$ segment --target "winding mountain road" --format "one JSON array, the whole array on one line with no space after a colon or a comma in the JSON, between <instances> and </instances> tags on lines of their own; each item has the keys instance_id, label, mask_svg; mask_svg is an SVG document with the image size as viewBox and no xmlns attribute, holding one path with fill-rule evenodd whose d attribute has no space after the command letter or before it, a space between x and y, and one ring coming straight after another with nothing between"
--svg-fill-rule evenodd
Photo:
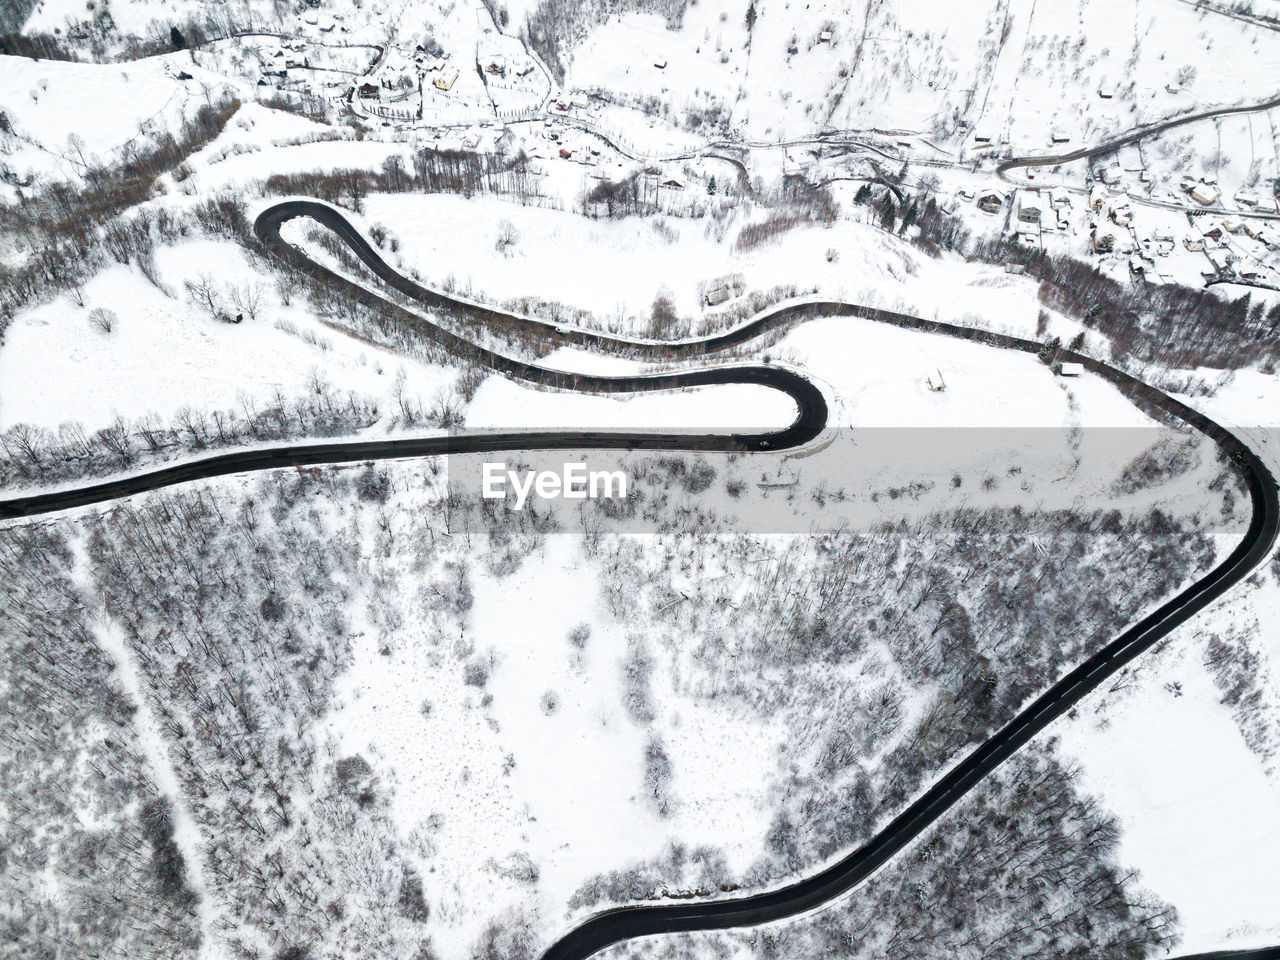
<instances>
[{"instance_id":1,"label":"winding mountain road","mask_svg":"<svg viewBox=\"0 0 1280 960\"><path fill-rule=\"evenodd\" d=\"M0 518L22 518L114 500L199 479L282 467L508 450L607 448L672 450L777 451L799 447L820 436L829 414L823 393L802 374L776 365L731 363L634 376L605 377L552 370L488 350L319 263L280 237L281 224L303 216L333 231L380 281L420 304L474 322L513 325L524 334L547 342L667 361L707 358L821 316L853 316L1029 353L1039 352L1040 343L833 300L811 300L770 308L733 330L706 338L664 343L561 327L537 319L510 314L426 288L393 269L336 208L312 200L288 200L268 206L255 221L255 234L267 252L337 292L400 316L442 347L507 376L554 389L614 393L683 389L716 384L760 384L786 393L797 404L797 418L784 430L753 434L685 434L653 432L557 431L484 433L414 439L332 442L225 453L79 487L0 501ZM1246 485L1253 509L1248 530L1239 545L1214 569L1134 625L1059 680L982 745L963 758L868 843L808 877L766 893L715 900L617 908L596 915L568 931L545 952L542 960L582 960L615 943L649 935L750 926L784 919L820 907L855 888L943 816L995 768L1093 690L1260 566L1276 542L1280 513L1275 479L1254 452L1231 432L1190 407L1123 372L1084 355L1064 351L1062 359L1077 362L1115 385L1140 406L1183 422L1214 440ZM1280 947L1197 956L1193 960L1273 960L1280 957Z\"/></svg>"}]
</instances>

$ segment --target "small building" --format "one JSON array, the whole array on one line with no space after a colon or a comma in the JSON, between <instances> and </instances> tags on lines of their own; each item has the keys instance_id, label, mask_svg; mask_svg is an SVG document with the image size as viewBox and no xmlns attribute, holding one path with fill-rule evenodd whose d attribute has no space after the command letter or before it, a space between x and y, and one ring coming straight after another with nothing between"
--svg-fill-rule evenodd
<instances>
[{"instance_id":1,"label":"small building","mask_svg":"<svg viewBox=\"0 0 1280 960\"><path fill-rule=\"evenodd\" d=\"M1042 205L1038 191L1026 190L1020 190L1017 196L1017 219L1023 223L1034 224L1038 225L1041 221L1042 211Z\"/></svg>"},{"instance_id":2,"label":"small building","mask_svg":"<svg viewBox=\"0 0 1280 960\"><path fill-rule=\"evenodd\" d=\"M1251 208L1255 208L1258 204L1258 199L1256 195L1248 191L1241 190L1234 193L1234 198L1235 202L1244 206Z\"/></svg>"},{"instance_id":3,"label":"small building","mask_svg":"<svg viewBox=\"0 0 1280 960\"><path fill-rule=\"evenodd\" d=\"M1211 221L1200 228L1200 232L1203 238L1207 241L1211 241L1215 244L1220 243L1226 235L1221 223Z\"/></svg>"},{"instance_id":4,"label":"small building","mask_svg":"<svg viewBox=\"0 0 1280 960\"><path fill-rule=\"evenodd\" d=\"M830 43L832 39L832 31L824 30L819 33L818 42L823 43Z\"/></svg>"},{"instance_id":5,"label":"small building","mask_svg":"<svg viewBox=\"0 0 1280 960\"><path fill-rule=\"evenodd\" d=\"M1220 196L1220 192L1215 186L1201 182L1194 185L1189 191L1192 198L1202 205L1208 205L1218 200Z\"/></svg>"},{"instance_id":6,"label":"small building","mask_svg":"<svg viewBox=\"0 0 1280 960\"><path fill-rule=\"evenodd\" d=\"M1219 274L1227 271L1231 265L1231 261L1226 253L1222 250L1213 250L1205 249L1205 255Z\"/></svg>"},{"instance_id":7,"label":"small building","mask_svg":"<svg viewBox=\"0 0 1280 960\"><path fill-rule=\"evenodd\" d=\"M459 77L458 71L454 70L439 73L433 80L433 85L438 89L444 91L449 91L456 82Z\"/></svg>"},{"instance_id":8,"label":"small building","mask_svg":"<svg viewBox=\"0 0 1280 960\"><path fill-rule=\"evenodd\" d=\"M1261 275L1261 271L1257 265L1251 263L1249 264L1241 264L1237 266L1237 273L1240 278L1247 280L1257 280Z\"/></svg>"},{"instance_id":9,"label":"small building","mask_svg":"<svg viewBox=\"0 0 1280 960\"><path fill-rule=\"evenodd\" d=\"M685 184L679 177L673 176L667 176L660 181L660 185L664 188L671 189L680 190L684 189Z\"/></svg>"},{"instance_id":10,"label":"small building","mask_svg":"<svg viewBox=\"0 0 1280 960\"><path fill-rule=\"evenodd\" d=\"M1116 93L1116 84L1110 81L1103 81L1098 88L1098 96L1103 99L1112 99Z\"/></svg>"},{"instance_id":11,"label":"small building","mask_svg":"<svg viewBox=\"0 0 1280 960\"><path fill-rule=\"evenodd\" d=\"M1242 232L1244 228L1244 221L1238 217L1229 217L1222 222L1223 228L1229 233L1234 234L1238 234Z\"/></svg>"},{"instance_id":12,"label":"small building","mask_svg":"<svg viewBox=\"0 0 1280 960\"><path fill-rule=\"evenodd\" d=\"M1057 209L1063 209L1072 207L1072 200L1070 191L1060 186L1054 186L1050 192L1050 201L1052 206Z\"/></svg>"},{"instance_id":13,"label":"small building","mask_svg":"<svg viewBox=\"0 0 1280 960\"><path fill-rule=\"evenodd\" d=\"M1108 197L1107 191L1100 185L1095 184L1090 192L1089 201L1090 209L1095 213L1101 210Z\"/></svg>"},{"instance_id":14,"label":"small building","mask_svg":"<svg viewBox=\"0 0 1280 960\"><path fill-rule=\"evenodd\" d=\"M1059 375L1066 377L1078 377L1083 375L1085 371L1083 364L1076 362L1064 362L1059 365Z\"/></svg>"},{"instance_id":15,"label":"small building","mask_svg":"<svg viewBox=\"0 0 1280 960\"><path fill-rule=\"evenodd\" d=\"M1102 183L1110 185L1119 182L1123 172L1121 166L1118 162L1115 162L1098 171L1098 178Z\"/></svg>"},{"instance_id":16,"label":"small building","mask_svg":"<svg viewBox=\"0 0 1280 960\"><path fill-rule=\"evenodd\" d=\"M1003 205L1005 198L1005 192L996 188L986 188L978 194L977 203L978 208L987 213L992 214L998 211Z\"/></svg>"},{"instance_id":17,"label":"small building","mask_svg":"<svg viewBox=\"0 0 1280 960\"><path fill-rule=\"evenodd\" d=\"M366 99L376 99L379 95L379 87L373 83L367 82L362 82L358 88L358 93L361 98Z\"/></svg>"},{"instance_id":18,"label":"small building","mask_svg":"<svg viewBox=\"0 0 1280 960\"><path fill-rule=\"evenodd\" d=\"M1127 226L1133 221L1133 209L1126 199L1122 199L1112 204L1109 212L1110 218L1117 226Z\"/></svg>"},{"instance_id":19,"label":"small building","mask_svg":"<svg viewBox=\"0 0 1280 960\"><path fill-rule=\"evenodd\" d=\"M666 59L661 59L654 61L654 68L661 70L665 70L667 66L668 62Z\"/></svg>"},{"instance_id":20,"label":"small building","mask_svg":"<svg viewBox=\"0 0 1280 960\"><path fill-rule=\"evenodd\" d=\"M572 107L580 109L586 109L590 102L588 96L584 93L576 93L570 96L569 102Z\"/></svg>"},{"instance_id":21,"label":"small building","mask_svg":"<svg viewBox=\"0 0 1280 960\"><path fill-rule=\"evenodd\" d=\"M1100 253L1109 253L1114 251L1116 246L1116 237L1114 233L1109 230L1104 228L1096 231L1093 238L1093 247L1095 252Z\"/></svg>"},{"instance_id":22,"label":"small building","mask_svg":"<svg viewBox=\"0 0 1280 960\"><path fill-rule=\"evenodd\" d=\"M1262 239L1265 230L1265 226L1262 222L1252 219L1248 219L1243 221L1242 231L1252 239L1257 240Z\"/></svg>"},{"instance_id":23,"label":"small building","mask_svg":"<svg viewBox=\"0 0 1280 960\"><path fill-rule=\"evenodd\" d=\"M1177 83L1165 83L1164 88L1166 93L1182 93L1182 85Z\"/></svg>"},{"instance_id":24,"label":"small building","mask_svg":"<svg viewBox=\"0 0 1280 960\"><path fill-rule=\"evenodd\" d=\"M1068 143L1071 138L1070 134L1062 128L1056 127L1052 129L1050 137L1051 143L1058 144Z\"/></svg>"},{"instance_id":25,"label":"small building","mask_svg":"<svg viewBox=\"0 0 1280 960\"><path fill-rule=\"evenodd\" d=\"M732 296L732 292L727 284L720 283L708 288L703 298L705 306L712 307L720 305L728 301Z\"/></svg>"},{"instance_id":26,"label":"small building","mask_svg":"<svg viewBox=\"0 0 1280 960\"><path fill-rule=\"evenodd\" d=\"M485 73L492 76L505 77L507 68L505 63L501 58L496 58L488 61L483 68Z\"/></svg>"}]
</instances>

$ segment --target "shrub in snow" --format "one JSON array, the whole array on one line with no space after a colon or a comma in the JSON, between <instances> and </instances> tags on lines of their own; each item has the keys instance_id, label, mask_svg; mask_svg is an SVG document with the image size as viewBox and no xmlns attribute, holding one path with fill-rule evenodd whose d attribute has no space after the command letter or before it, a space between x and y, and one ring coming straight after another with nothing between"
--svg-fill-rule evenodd
<instances>
[{"instance_id":1,"label":"shrub in snow","mask_svg":"<svg viewBox=\"0 0 1280 960\"><path fill-rule=\"evenodd\" d=\"M112 311L104 308L96 308L90 311L89 316L90 323L97 329L104 333L110 334L114 328L118 316Z\"/></svg>"}]
</instances>

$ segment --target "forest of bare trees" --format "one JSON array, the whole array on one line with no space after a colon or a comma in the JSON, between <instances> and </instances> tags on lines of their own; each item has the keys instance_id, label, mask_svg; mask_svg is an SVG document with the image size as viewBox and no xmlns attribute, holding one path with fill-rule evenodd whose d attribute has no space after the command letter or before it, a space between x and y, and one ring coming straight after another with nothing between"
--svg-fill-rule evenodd
<instances>
[{"instance_id":1,"label":"forest of bare trees","mask_svg":"<svg viewBox=\"0 0 1280 960\"><path fill-rule=\"evenodd\" d=\"M33 526L0 530L0 776L0 852L0 899L8 906L0 932L0 952L16 957L111 956L195 958L200 939L195 897L187 885L181 852L174 846L166 799L159 794L133 721L138 706L121 687L115 666L94 637L92 607L73 582L75 558L65 530Z\"/></svg>"},{"instance_id":2,"label":"forest of bare trees","mask_svg":"<svg viewBox=\"0 0 1280 960\"><path fill-rule=\"evenodd\" d=\"M1207 536L1156 511L1135 519L1112 513L1043 515L1011 511L964 511L937 517L929 527L897 528L872 535L797 541L782 553L701 533L683 541L683 555L664 563L642 548L607 540L596 546L622 574L610 580L608 603L613 610L652 610L632 642L648 653L628 668L629 705L641 701L654 731L672 739L662 715L682 701L735 704L790 731L784 762L806 758L798 771L781 772L767 854L743 875L718 874L704 895L724 886L752 888L775 882L869 839L947 764L983 740L1065 671L1088 656L1145 609L1209 565L1214 550ZM582 908L608 903L621 891L649 899L661 887L693 885L688 874L665 875L660 864L644 864L583 886L574 900ZM701 585L682 594L668 585L673 563L696 568L720 551L741 565L749 584ZM649 671L680 677L681 699L667 704L647 693Z\"/></svg>"},{"instance_id":3,"label":"forest of bare trees","mask_svg":"<svg viewBox=\"0 0 1280 960\"><path fill-rule=\"evenodd\" d=\"M84 171L78 182L54 182L23 199L0 206L0 216L6 232L23 239L31 254L18 265L0 264L0 342L16 311L62 290L73 289L94 273L111 255L119 260L122 248L109 242L123 239L125 253L139 253L143 232L162 242L181 231L180 219L165 211L138 213L128 227L115 221L120 214L152 196L157 178L176 169L191 154L216 138L239 107L239 101L232 100L202 107L176 134L166 130L131 142L117 163Z\"/></svg>"},{"instance_id":4,"label":"forest of bare trees","mask_svg":"<svg viewBox=\"0 0 1280 960\"><path fill-rule=\"evenodd\" d=\"M793 957L840 957L855 960L948 960L959 956L979 960L1068 957L1084 960L1141 960L1177 943L1177 912L1143 888L1138 877L1119 862L1119 827L1094 799L1077 791L1074 771L1057 759L1052 743L1040 743L1025 749L860 889L823 910L794 922L743 932L654 938L621 945L604 954L612 960L671 960L743 954L756 960L782 960Z\"/></svg>"},{"instance_id":5,"label":"forest of bare trees","mask_svg":"<svg viewBox=\"0 0 1280 960\"><path fill-rule=\"evenodd\" d=\"M975 239L959 218L942 211L933 195L923 194L895 207L889 192L876 196L868 187L867 199L879 212L881 225L902 235L932 256L948 250L985 262L1021 264L1040 284L1040 301L1108 337L1114 357L1171 367L1237 369L1257 363L1270 370L1280 361L1280 304L1270 305L1247 294L1232 300L1209 291L1173 284L1122 283L1081 259L1031 250L1008 239Z\"/></svg>"}]
</instances>

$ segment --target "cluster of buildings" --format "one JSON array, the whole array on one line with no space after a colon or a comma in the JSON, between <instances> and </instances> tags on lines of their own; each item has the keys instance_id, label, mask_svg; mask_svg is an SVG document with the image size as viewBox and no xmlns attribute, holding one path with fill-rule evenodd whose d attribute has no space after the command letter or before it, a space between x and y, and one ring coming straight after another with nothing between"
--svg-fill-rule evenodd
<instances>
[{"instance_id":1,"label":"cluster of buildings","mask_svg":"<svg viewBox=\"0 0 1280 960\"><path fill-rule=\"evenodd\" d=\"M1071 217L1074 204L1071 192L1061 186L1043 189L1020 189L1013 192L1009 229L1021 244L1036 249L1042 249L1043 235L1047 233L1069 234L1071 230ZM975 192L961 189L959 195L963 201L973 201L983 213L995 214L1001 211L1010 199L1009 192L1001 187L992 185Z\"/></svg>"},{"instance_id":2,"label":"cluster of buildings","mask_svg":"<svg viewBox=\"0 0 1280 960\"><path fill-rule=\"evenodd\" d=\"M1151 283L1170 282L1172 270L1165 262L1177 250L1180 236L1183 249L1205 256L1200 275L1206 280L1230 279L1256 283L1279 273L1272 261L1280 262L1280 232L1267 222L1242 212L1222 211L1193 216L1185 233L1166 224L1181 215L1158 212L1137 222L1134 203L1128 194L1117 187L1119 178L1109 174L1093 184L1086 196L1061 186L1019 189L1011 192L996 184L977 191L961 189L958 196L988 214L1007 214L1007 232L1029 248L1042 249L1048 235L1071 235L1073 215L1083 212L1087 216L1091 249L1097 254L1127 257L1130 274ZM1184 192L1202 206L1218 202L1220 195L1214 184L1191 180L1180 184ZM1257 209L1258 203L1248 191L1241 191L1234 198L1241 206Z\"/></svg>"},{"instance_id":3,"label":"cluster of buildings","mask_svg":"<svg viewBox=\"0 0 1280 960\"><path fill-rule=\"evenodd\" d=\"M1280 250L1280 236L1268 223L1256 219L1233 216L1222 217L1206 215L1194 218L1182 242L1188 251L1202 252L1207 262L1201 272L1206 279L1233 277L1254 282L1275 271L1268 269L1264 261L1269 253Z\"/></svg>"}]
</instances>

